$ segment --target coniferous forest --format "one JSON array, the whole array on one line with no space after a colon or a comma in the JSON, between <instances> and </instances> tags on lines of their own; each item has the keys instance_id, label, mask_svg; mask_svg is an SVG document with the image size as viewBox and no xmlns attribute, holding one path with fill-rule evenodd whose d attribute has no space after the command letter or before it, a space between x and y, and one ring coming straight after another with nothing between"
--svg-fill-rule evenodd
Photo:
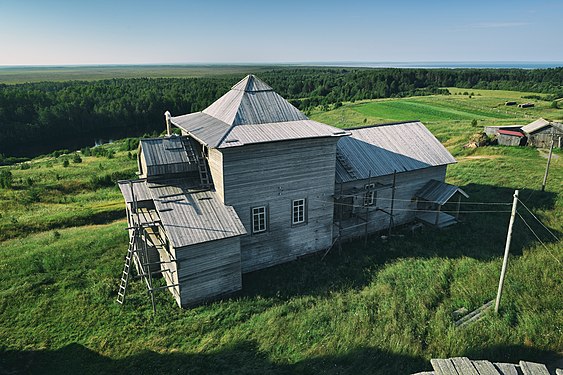
<instances>
[{"instance_id":1,"label":"coniferous forest","mask_svg":"<svg viewBox=\"0 0 563 375\"><path fill-rule=\"evenodd\" d=\"M176 115L202 110L223 94L243 76L237 75L226 75L206 78L143 78L90 81L47 82L0 85L0 155L28 157L62 148L77 148L92 145L94 139L101 138L105 139L139 135L163 130L163 113L167 110ZM388 69L346 68L278 68L260 73L260 77L280 94L305 113L313 107L339 106L343 101L448 93L442 87L453 87L484 89L503 89L544 93L547 100L563 97L563 68L525 70L519 69Z\"/></svg>"}]
</instances>

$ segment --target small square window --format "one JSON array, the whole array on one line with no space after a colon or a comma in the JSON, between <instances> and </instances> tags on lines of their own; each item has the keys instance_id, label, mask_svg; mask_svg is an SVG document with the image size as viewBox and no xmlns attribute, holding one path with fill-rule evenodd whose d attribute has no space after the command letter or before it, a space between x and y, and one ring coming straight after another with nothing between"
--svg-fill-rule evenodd
<instances>
[{"instance_id":1,"label":"small square window","mask_svg":"<svg viewBox=\"0 0 563 375\"><path fill-rule=\"evenodd\" d=\"M266 206L262 206L258 207L252 208L252 232L254 233L258 233L265 232L267 227Z\"/></svg>"},{"instance_id":2,"label":"small square window","mask_svg":"<svg viewBox=\"0 0 563 375\"><path fill-rule=\"evenodd\" d=\"M306 222L306 200L304 199L299 199L297 200L293 200L292 203L292 224L294 225L304 223Z\"/></svg>"},{"instance_id":3,"label":"small square window","mask_svg":"<svg viewBox=\"0 0 563 375\"><path fill-rule=\"evenodd\" d=\"M375 186L373 183L371 184L366 184L365 187L366 192L365 192L364 196L363 205L366 206L372 206L375 204L376 198L376 191L374 190Z\"/></svg>"}]
</instances>

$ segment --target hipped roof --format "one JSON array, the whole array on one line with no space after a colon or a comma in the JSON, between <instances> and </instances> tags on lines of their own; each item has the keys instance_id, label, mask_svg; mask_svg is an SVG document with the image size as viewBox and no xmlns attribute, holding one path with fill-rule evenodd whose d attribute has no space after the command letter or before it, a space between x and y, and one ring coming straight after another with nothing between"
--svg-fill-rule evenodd
<instances>
[{"instance_id":1,"label":"hipped roof","mask_svg":"<svg viewBox=\"0 0 563 375\"><path fill-rule=\"evenodd\" d=\"M345 131L311 120L267 85L253 75L248 75L234 86L227 93L201 112L172 117L172 123L187 132L202 143L214 148L223 148L241 146L247 144L261 143L287 140L339 136L348 135Z\"/></svg>"}]
</instances>

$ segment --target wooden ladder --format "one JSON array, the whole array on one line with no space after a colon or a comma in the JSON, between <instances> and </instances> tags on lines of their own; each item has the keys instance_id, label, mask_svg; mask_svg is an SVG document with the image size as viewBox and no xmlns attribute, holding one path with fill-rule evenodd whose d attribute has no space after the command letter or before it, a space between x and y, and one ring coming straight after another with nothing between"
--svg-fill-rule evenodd
<instances>
[{"instance_id":1,"label":"wooden ladder","mask_svg":"<svg viewBox=\"0 0 563 375\"><path fill-rule=\"evenodd\" d=\"M205 159L204 151L202 151L201 155L198 155L198 168L200 179L201 186L206 189L210 187L210 181L209 172L207 166L206 157Z\"/></svg>"},{"instance_id":2,"label":"wooden ladder","mask_svg":"<svg viewBox=\"0 0 563 375\"><path fill-rule=\"evenodd\" d=\"M129 281L129 278L131 270L131 266L134 254L136 248L136 244L138 237L139 228L133 228L133 234L130 238L127 254L125 258L125 262L118 292L117 301L118 303L123 304L125 300L125 296Z\"/></svg>"}]
</instances>

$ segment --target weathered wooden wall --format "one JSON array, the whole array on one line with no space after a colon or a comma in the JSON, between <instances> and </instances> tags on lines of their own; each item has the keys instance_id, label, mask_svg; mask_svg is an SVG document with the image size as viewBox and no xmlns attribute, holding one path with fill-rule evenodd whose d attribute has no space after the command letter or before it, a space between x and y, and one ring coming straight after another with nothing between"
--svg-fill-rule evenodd
<instances>
[{"instance_id":1,"label":"weathered wooden wall","mask_svg":"<svg viewBox=\"0 0 563 375\"><path fill-rule=\"evenodd\" d=\"M241 237L242 271L247 272L289 261L305 254L325 249L331 245L333 212L332 196L334 188L336 142L338 138L324 138L286 141L252 145L223 150L223 194L225 204L233 206L249 234ZM264 205L268 207L268 229L265 233L252 234L251 219L251 208ZM292 227L292 200L307 198L308 216L307 223Z\"/></svg>"},{"instance_id":2,"label":"weathered wooden wall","mask_svg":"<svg viewBox=\"0 0 563 375\"><path fill-rule=\"evenodd\" d=\"M180 284L180 299L179 304L184 307L199 303L211 298L240 290L242 286L240 237L231 237L225 239L207 242L176 249L175 254L177 261L177 279Z\"/></svg>"},{"instance_id":3,"label":"weathered wooden wall","mask_svg":"<svg viewBox=\"0 0 563 375\"><path fill-rule=\"evenodd\" d=\"M394 225L399 225L407 223L415 219L416 202L413 198L418 191L431 179L445 182L446 166L438 166L407 172L400 173L396 174L394 211L393 214ZM392 187L377 190L377 198L374 206L369 206L368 223L368 233L374 233L388 228L390 221L390 216L383 212L377 210L378 207L390 213L391 207ZM364 235L366 228L365 221L359 218L352 218L343 222L342 238L352 238ZM356 189L363 189L368 180L359 180L351 182L345 183L343 187L344 195L347 190ZM392 175L371 178L371 183L386 185L392 185L393 179ZM362 206L364 197L363 193L359 193L353 202L354 206ZM357 213L364 217L366 216L366 208L356 208ZM340 194L340 185L336 184L336 194ZM338 236L338 228L335 226L334 237ZM337 206L334 210L338 210Z\"/></svg>"},{"instance_id":4,"label":"weathered wooden wall","mask_svg":"<svg viewBox=\"0 0 563 375\"><path fill-rule=\"evenodd\" d=\"M546 148L550 147L551 142L554 132L557 132L557 130L550 126L528 135L528 145L531 146L541 148ZM558 137L556 136L554 145L557 146L558 144Z\"/></svg>"},{"instance_id":5,"label":"weathered wooden wall","mask_svg":"<svg viewBox=\"0 0 563 375\"><path fill-rule=\"evenodd\" d=\"M520 146L523 141L521 137L518 137L510 135L502 134L498 134L497 137L497 141L499 145L512 146Z\"/></svg>"},{"instance_id":6,"label":"weathered wooden wall","mask_svg":"<svg viewBox=\"0 0 563 375\"><path fill-rule=\"evenodd\" d=\"M224 202L223 165L223 155L220 150L214 149L209 149L208 159L208 163L210 172L215 189L221 200Z\"/></svg>"}]
</instances>

